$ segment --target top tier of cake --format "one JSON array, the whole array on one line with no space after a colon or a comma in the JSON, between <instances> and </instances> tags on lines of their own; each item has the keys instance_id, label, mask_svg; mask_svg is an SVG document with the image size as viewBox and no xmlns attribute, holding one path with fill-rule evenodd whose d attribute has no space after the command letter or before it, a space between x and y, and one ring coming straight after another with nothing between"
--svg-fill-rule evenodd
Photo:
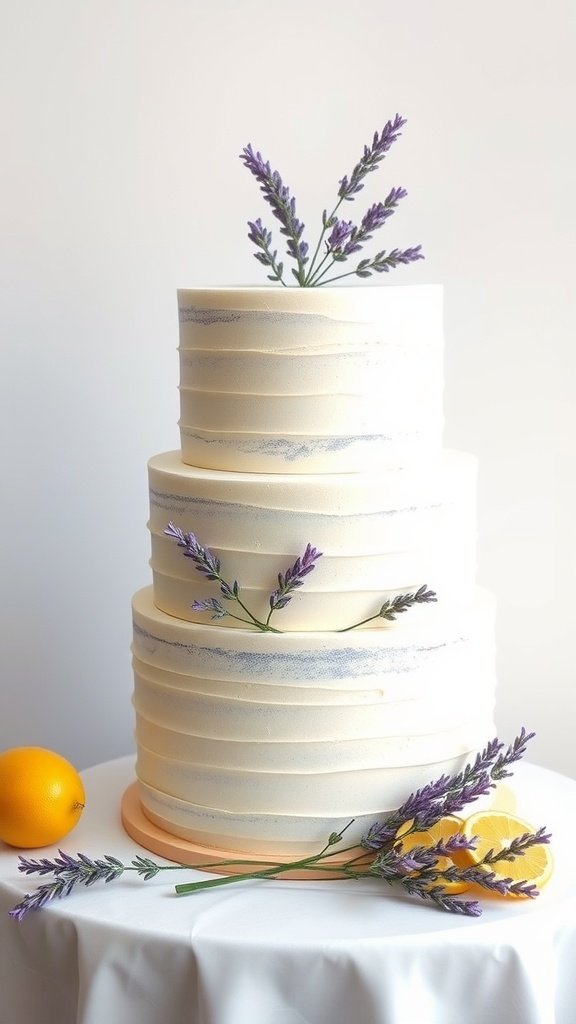
<instances>
[{"instance_id":1,"label":"top tier of cake","mask_svg":"<svg viewBox=\"0 0 576 1024\"><path fill-rule=\"evenodd\" d=\"M419 465L437 457L441 448L443 371L442 286L424 285L407 287L199 289L178 291L180 338L181 449L183 462L200 468L238 472L295 474L344 473Z\"/></svg>"}]
</instances>

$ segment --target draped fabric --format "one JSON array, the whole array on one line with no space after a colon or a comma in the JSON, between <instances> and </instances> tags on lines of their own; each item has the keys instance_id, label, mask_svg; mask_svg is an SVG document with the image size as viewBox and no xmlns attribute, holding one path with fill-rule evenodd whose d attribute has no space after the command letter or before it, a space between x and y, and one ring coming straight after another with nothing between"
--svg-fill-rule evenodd
<instances>
[{"instance_id":1,"label":"draped fabric","mask_svg":"<svg viewBox=\"0 0 576 1024\"><path fill-rule=\"evenodd\" d=\"M0 1024L257 1024L487 1024L575 1024L573 967L576 962L576 898L571 871L576 829L569 810L575 806L576 782L530 765L519 765L514 781L519 813L534 825L545 825L553 832L554 878L536 901L485 901L480 919L458 917L410 900L378 881L249 881L180 898L173 894L174 883L205 876L190 870L164 873L147 882L130 873L111 883L76 889L72 895L17 923L6 912L43 879L18 875L16 850L0 847ZM127 863L141 850L123 832L119 815L120 797L133 778L133 758L124 758L85 771L87 806L78 828L60 845L69 853L83 852L95 858L110 853ZM50 857L57 851L48 847L36 855Z\"/></svg>"}]
</instances>

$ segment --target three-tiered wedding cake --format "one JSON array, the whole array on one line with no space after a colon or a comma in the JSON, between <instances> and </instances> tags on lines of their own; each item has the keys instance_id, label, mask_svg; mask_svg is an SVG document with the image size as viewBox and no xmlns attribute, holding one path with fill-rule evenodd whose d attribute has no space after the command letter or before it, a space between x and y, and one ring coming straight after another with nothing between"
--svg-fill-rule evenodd
<instances>
[{"instance_id":1,"label":"three-tiered wedding cake","mask_svg":"<svg viewBox=\"0 0 576 1024\"><path fill-rule=\"evenodd\" d=\"M152 586L137 593L133 603L137 773L142 812L150 822L172 835L206 847L249 855L297 855L318 850L328 835L355 819L346 837L352 842L420 786L463 765L493 732L494 681L494 602L475 589L476 463L471 455L442 449L442 292L439 286L215 289L180 291L181 450L153 457L149 464ZM222 576L238 583L242 604L259 622L267 622L278 578L311 543L323 554L288 604L274 612L272 633L246 623L241 605L222 599L217 581L208 579L165 531L169 523L193 535L220 560ZM392 622L377 616L383 604L401 594L413 594L425 584L437 593L437 603L416 605ZM217 597L230 614L221 619L191 606Z\"/></svg>"}]
</instances>

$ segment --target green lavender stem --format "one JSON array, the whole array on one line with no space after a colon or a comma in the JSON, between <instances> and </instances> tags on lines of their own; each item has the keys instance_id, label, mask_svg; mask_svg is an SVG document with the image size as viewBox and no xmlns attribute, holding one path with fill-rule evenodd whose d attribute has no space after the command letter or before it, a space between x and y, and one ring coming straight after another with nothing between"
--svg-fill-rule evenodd
<instances>
[{"instance_id":1,"label":"green lavender stem","mask_svg":"<svg viewBox=\"0 0 576 1024\"><path fill-rule=\"evenodd\" d=\"M325 255L317 268L315 268L315 263L319 253L321 245L327 230L327 226L333 219L336 215L339 208L343 201L344 201L342 196L337 203L329 217L328 217L321 233L312 259L309 268L305 281L305 286L314 286L317 282L313 280L317 275L323 264L328 257L328 253Z\"/></svg>"},{"instance_id":2,"label":"green lavender stem","mask_svg":"<svg viewBox=\"0 0 576 1024\"><path fill-rule=\"evenodd\" d=\"M278 633L282 632L269 624L269 619L265 622L261 621L254 616L238 597L234 598L237 602L249 616L250 620L247 620L228 612L228 616L234 618L239 621L254 625L261 631L266 632Z\"/></svg>"},{"instance_id":3,"label":"green lavender stem","mask_svg":"<svg viewBox=\"0 0 576 1024\"><path fill-rule=\"evenodd\" d=\"M214 879L176 885L175 890L178 895L186 895L202 889L211 888L251 879L268 878L294 870L313 869L321 861L331 857L359 849L357 845L328 852L330 848L338 843L346 830L354 821L350 821L340 833L332 835L329 841L319 853L284 864L275 864L270 867L255 871L250 871L235 875L224 876ZM358 858L354 858L345 865L330 866L322 870L339 873L356 860L365 858L367 852L363 852ZM246 861L227 861L212 865L216 868L236 863L246 863Z\"/></svg>"},{"instance_id":4,"label":"green lavender stem","mask_svg":"<svg viewBox=\"0 0 576 1024\"><path fill-rule=\"evenodd\" d=\"M349 276L356 276L358 270L352 270L347 272L328 279L328 280L322 282L323 285L328 285L340 280ZM319 279L314 283L318 284L320 283ZM324 273L326 273L329 269L327 267Z\"/></svg>"},{"instance_id":5,"label":"green lavender stem","mask_svg":"<svg viewBox=\"0 0 576 1024\"><path fill-rule=\"evenodd\" d=\"M342 633L350 631L360 627L376 619L381 617L380 613L371 616L354 624L336 631Z\"/></svg>"}]
</instances>

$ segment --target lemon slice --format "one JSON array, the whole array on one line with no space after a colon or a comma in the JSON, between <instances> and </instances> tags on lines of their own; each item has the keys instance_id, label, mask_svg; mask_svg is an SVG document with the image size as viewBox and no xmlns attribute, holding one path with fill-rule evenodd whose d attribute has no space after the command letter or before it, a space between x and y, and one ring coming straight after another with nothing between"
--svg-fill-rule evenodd
<instances>
[{"instance_id":1,"label":"lemon slice","mask_svg":"<svg viewBox=\"0 0 576 1024\"><path fill-rule=\"evenodd\" d=\"M447 816L441 819L427 830L410 833L403 838L401 834L396 837L401 843L403 852L408 852L418 846L432 846L441 840L445 840L462 831L464 824L463 820L455 816ZM436 884L442 885L446 893L455 894L467 891L469 887L467 883L459 881L452 882L439 879ZM442 871L451 867L456 861L448 857L439 857L437 863L437 870Z\"/></svg>"},{"instance_id":2,"label":"lemon slice","mask_svg":"<svg viewBox=\"0 0 576 1024\"><path fill-rule=\"evenodd\" d=\"M492 865L484 865L480 863L485 855L491 850L497 853L510 847L512 841L526 834L532 834L537 830L522 819L503 811L489 810L477 812L465 820L463 827L464 835L469 839L477 837L476 849L459 851L459 857L471 865L480 867L487 872L492 871L498 879L511 878L514 882L525 881L541 889L550 878L553 870L553 860L549 845L540 843L527 848L523 855L518 856L511 860L501 860Z\"/></svg>"}]
</instances>

